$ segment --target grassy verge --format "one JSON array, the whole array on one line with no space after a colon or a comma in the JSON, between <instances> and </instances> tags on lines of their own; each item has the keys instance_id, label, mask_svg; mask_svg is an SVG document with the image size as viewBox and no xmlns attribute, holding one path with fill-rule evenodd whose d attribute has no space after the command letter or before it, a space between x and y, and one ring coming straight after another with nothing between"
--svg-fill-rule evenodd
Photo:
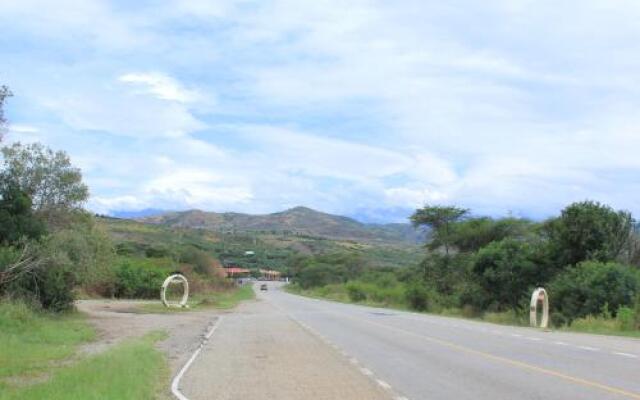
<instances>
[{"instance_id":1,"label":"grassy verge","mask_svg":"<svg viewBox=\"0 0 640 400\"><path fill-rule=\"evenodd\" d=\"M8 387L0 392L0 400L34 400L38 399L59 400L97 400L107 399L130 400L150 400L156 398L163 384L166 380L168 372L163 356L154 346L155 342L163 338L165 334L156 332L143 337L125 342L113 349L104 353L84 359L70 366L58 368L46 382L23 387Z\"/></svg>"},{"instance_id":2,"label":"grassy verge","mask_svg":"<svg viewBox=\"0 0 640 400\"><path fill-rule=\"evenodd\" d=\"M46 372L55 362L70 357L79 343L86 342L94 338L94 332L79 314L75 313L53 316L33 311L23 303L0 302L0 388L6 378L18 376L28 377L33 376Z\"/></svg>"},{"instance_id":3,"label":"grassy verge","mask_svg":"<svg viewBox=\"0 0 640 400\"><path fill-rule=\"evenodd\" d=\"M226 291L221 291L205 293L200 293L190 297L188 302L189 308L166 308L161 303L141 304L138 308L143 312L159 313L186 312L193 310L199 310L208 308L223 309L229 309L238 305L241 301L250 300L256 297L251 285L246 285Z\"/></svg>"},{"instance_id":4,"label":"grassy verge","mask_svg":"<svg viewBox=\"0 0 640 400\"><path fill-rule=\"evenodd\" d=\"M640 330L630 330L621 328L620 320L613 318L609 318L601 316L587 316L587 317L574 320L570 326L561 328L562 330L585 333L607 335L623 336L640 338Z\"/></svg>"},{"instance_id":5,"label":"grassy verge","mask_svg":"<svg viewBox=\"0 0 640 400\"><path fill-rule=\"evenodd\" d=\"M54 400L117 399L121 400L154 399L167 379L168 372L163 355L154 347L155 342L164 337L164 333L155 333L123 343L111 350L94 356L83 358L73 357L79 345L95 338L94 331L79 313L55 315L34 311L24 304L2 301L0 305L0 400L26 400L45 399Z\"/></svg>"},{"instance_id":6,"label":"grassy verge","mask_svg":"<svg viewBox=\"0 0 640 400\"><path fill-rule=\"evenodd\" d=\"M291 293L313 298L323 299L345 303L415 312L419 312L408 307L406 303L394 302L378 302L367 299L362 301L352 301L343 285L332 285L306 290L294 285L286 285L285 290ZM640 330L627 329L623 328L618 319L604 316L590 316L574 320L570 326L564 326L556 328L562 331L584 333L631 337L640 338ZM479 320L495 324L529 327L528 313L517 313L512 311L498 312L486 312L479 316L471 314L460 308L441 308L437 310L425 311L422 313L457 318Z\"/></svg>"}]
</instances>

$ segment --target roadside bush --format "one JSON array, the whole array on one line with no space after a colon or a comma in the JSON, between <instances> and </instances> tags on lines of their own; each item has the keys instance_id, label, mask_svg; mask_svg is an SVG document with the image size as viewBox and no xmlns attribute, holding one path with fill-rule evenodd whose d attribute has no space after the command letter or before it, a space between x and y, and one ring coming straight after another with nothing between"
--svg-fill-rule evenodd
<instances>
[{"instance_id":1,"label":"roadside bush","mask_svg":"<svg viewBox=\"0 0 640 400\"><path fill-rule=\"evenodd\" d=\"M618 309L616 317L616 320L620 329L630 331L628 330L633 330L637 328L635 319L635 310L630 307L623 306Z\"/></svg>"},{"instance_id":2,"label":"roadside bush","mask_svg":"<svg viewBox=\"0 0 640 400\"><path fill-rule=\"evenodd\" d=\"M490 301L490 296L481 285L469 279L467 279L460 284L457 288L458 297L457 302L459 307L463 308L465 316L476 316L481 310L485 310Z\"/></svg>"},{"instance_id":3,"label":"roadside bush","mask_svg":"<svg viewBox=\"0 0 640 400\"><path fill-rule=\"evenodd\" d=\"M0 252L0 277L4 282L0 287L0 294L15 299L24 301L55 312L67 310L73 306L73 290L77 281L67 255L64 251L51 246L49 242L25 242L21 249L15 248L3 248ZM7 278L8 268L12 268L11 276Z\"/></svg>"},{"instance_id":4,"label":"roadside bush","mask_svg":"<svg viewBox=\"0 0 640 400\"><path fill-rule=\"evenodd\" d=\"M640 277L638 271L634 270L627 266L615 263L605 263L593 261L580 263L577 267L568 269L556 277L549 285L549 292L554 313L559 313L559 316L554 316L554 322L571 323L572 320L590 315L599 315L605 307L616 311L625 306L633 306L636 296L640 290Z\"/></svg>"},{"instance_id":5,"label":"roadside bush","mask_svg":"<svg viewBox=\"0 0 640 400\"><path fill-rule=\"evenodd\" d=\"M346 284L346 289L350 300L354 302L358 302L363 301L367 299L367 293L362 283L356 282L350 282Z\"/></svg>"},{"instance_id":6,"label":"roadside bush","mask_svg":"<svg viewBox=\"0 0 640 400\"><path fill-rule=\"evenodd\" d=\"M406 299L409 307L415 310L421 311L425 311L430 309L431 303L431 298L429 290L422 284L418 282L413 282L408 285L405 294Z\"/></svg>"},{"instance_id":7,"label":"roadside bush","mask_svg":"<svg viewBox=\"0 0 640 400\"><path fill-rule=\"evenodd\" d=\"M367 295L370 299L377 303L382 303L386 305L405 305L405 292L404 285L399 285L382 287L378 286L373 286L370 293Z\"/></svg>"},{"instance_id":8,"label":"roadside bush","mask_svg":"<svg viewBox=\"0 0 640 400\"><path fill-rule=\"evenodd\" d=\"M209 277L219 276L221 267L218 261L216 260L208 253L191 246L181 249L180 260L181 262L189 264L193 267L194 272Z\"/></svg>"},{"instance_id":9,"label":"roadside bush","mask_svg":"<svg viewBox=\"0 0 640 400\"><path fill-rule=\"evenodd\" d=\"M297 277L298 284L304 289L310 289L308 288L323 286L334 283L339 283L342 281L344 274L341 267L322 263L312 263L312 264L301 270Z\"/></svg>"},{"instance_id":10,"label":"roadside bush","mask_svg":"<svg viewBox=\"0 0 640 400\"><path fill-rule=\"evenodd\" d=\"M69 310L73 307L74 296L73 292L76 282L75 275L68 262L63 259L56 260L50 260L43 265L41 273L37 274L35 281L35 287L33 288L42 307L49 310L57 312Z\"/></svg>"},{"instance_id":11,"label":"roadside bush","mask_svg":"<svg viewBox=\"0 0 640 400\"><path fill-rule=\"evenodd\" d=\"M47 246L51 254L55 253L62 257L69 270L73 272L75 280L83 291L90 294L97 294L110 297L114 294L115 276L115 270L114 266L115 254L110 238L100 225L90 220L82 224L77 223L70 227L53 233L47 240Z\"/></svg>"},{"instance_id":12,"label":"roadside bush","mask_svg":"<svg viewBox=\"0 0 640 400\"><path fill-rule=\"evenodd\" d=\"M122 260L116 271L115 296L127 298L154 298L158 297L161 285L170 272L168 268L162 268L152 262L146 260L128 259Z\"/></svg>"},{"instance_id":13,"label":"roadside bush","mask_svg":"<svg viewBox=\"0 0 640 400\"><path fill-rule=\"evenodd\" d=\"M531 289L538 281L537 268L533 258L533 249L528 243L513 239L505 239L498 242L494 242L481 249L478 253L472 270L476 275L480 284L489 298L487 300L492 303L496 310L503 310L507 308L514 310L518 309L523 298L527 297Z\"/></svg>"}]
</instances>

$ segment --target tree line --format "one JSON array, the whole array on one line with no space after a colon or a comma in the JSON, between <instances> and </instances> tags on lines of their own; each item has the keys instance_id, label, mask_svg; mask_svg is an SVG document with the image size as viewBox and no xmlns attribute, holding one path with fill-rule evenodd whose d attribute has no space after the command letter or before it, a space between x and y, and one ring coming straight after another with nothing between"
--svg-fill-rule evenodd
<instances>
[{"instance_id":1,"label":"tree line","mask_svg":"<svg viewBox=\"0 0 640 400\"><path fill-rule=\"evenodd\" d=\"M569 205L557 216L541 222L512 217L498 218L471 215L470 210L453 206L426 206L415 211L410 220L417 227L427 227L431 233L424 247L425 254L422 261L414 265L395 268L374 268L356 254L332 254L320 256L294 258L290 270L297 284L293 289L342 300L412 308L417 310L477 316L492 314L509 314L525 321L532 291L539 286L546 287L551 299L552 322L556 325L570 325L573 321L590 316L620 317L625 319L626 327L640 328L640 228L631 214L594 201L581 201Z\"/></svg>"},{"instance_id":2,"label":"tree line","mask_svg":"<svg viewBox=\"0 0 640 400\"><path fill-rule=\"evenodd\" d=\"M426 246L428 253L423 261L415 270L415 280L411 288L415 306L427 307L430 300L479 311L525 311L534 287L545 286L550 294L554 323L566 324L577 318L598 314L607 308L614 317L620 308L638 307L640 288L640 243L637 224L629 211L617 211L606 205L591 200L571 204L562 210L559 216L540 222L510 217L498 219L470 216L469 210L447 206L427 206L416 211L410 219L415 226L429 226L432 230L432 239Z\"/></svg>"}]
</instances>

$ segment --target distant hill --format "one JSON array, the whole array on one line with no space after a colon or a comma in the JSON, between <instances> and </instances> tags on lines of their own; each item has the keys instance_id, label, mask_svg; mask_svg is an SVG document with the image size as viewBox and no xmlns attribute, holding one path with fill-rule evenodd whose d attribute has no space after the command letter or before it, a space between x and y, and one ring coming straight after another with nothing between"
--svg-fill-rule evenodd
<instances>
[{"instance_id":1,"label":"distant hill","mask_svg":"<svg viewBox=\"0 0 640 400\"><path fill-rule=\"evenodd\" d=\"M198 210L193 210L178 212L167 212L159 215L137 218L142 222L177 227L197 228L219 232L227 231L240 232L284 233L315 236L336 239L370 242L404 243L413 244L424 242L425 234L416 230L409 224L396 223L386 224L365 224L350 218L321 212L305 207L297 207L280 212L263 215L254 215L230 212L224 213L206 212Z\"/></svg>"}]
</instances>

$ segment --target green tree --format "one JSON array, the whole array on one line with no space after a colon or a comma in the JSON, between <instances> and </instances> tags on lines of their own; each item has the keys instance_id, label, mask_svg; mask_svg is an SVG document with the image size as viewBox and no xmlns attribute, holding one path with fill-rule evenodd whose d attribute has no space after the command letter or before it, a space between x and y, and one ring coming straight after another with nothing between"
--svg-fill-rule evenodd
<instances>
[{"instance_id":1,"label":"green tree","mask_svg":"<svg viewBox=\"0 0 640 400\"><path fill-rule=\"evenodd\" d=\"M115 271L114 267L115 253L110 237L99 223L97 223L90 215L86 214L83 221L78 221L66 228L55 231L44 240L44 244L48 249L49 256L54 258L67 269L73 273L74 281L88 293L108 296L112 296L114 291Z\"/></svg>"},{"instance_id":2,"label":"green tree","mask_svg":"<svg viewBox=\"0 0 640 400\"><path fill-rule=\"evenodd\" d=\"M477 277L477 281L488 295L490 300L499 310L508 307L516 311L520 306L523 300L527 298L531 287L535 286L540 278L538 270L534 261L534 251L528 243L513 239L505 239L501 241L491 243L479 251L473 266L473 271Z\"/></svg>"},{"instance_id":3,"label":"green tree","mask_svg":"<svg viewBox=\"0 0 640 400\"><path fill-rule=\"evenodd\" d=\"M6 245L13 245L17 244L24 239L39 239L45 232L44 224L34 215L31 206L31 201L28 195L21 191L15 186L0 187L0 243Z\"/></svg>"},{"instance_id":4,"label":"green tree","mask_svg":"<svg viewBox=\"0 0 640 400\"><path fill-rule=\"evenodd\" d=\"M451 244L461 251L466 252L475 252L494 241L499 241L508 238L524 238L532 234L534 225L530 221L516 218L509 218L495 219L488 217L481 217L477 218L471 218L455 223L452 227L451 240Z\"/></svg>"},{"instance_id":5,"label":"green tree","mask_svg":"<svg viewBox=\"0 0 640 400\"><path fill-rule=\"evenodd\" d=\"M631 237L634 222L629 212L623 211L615 211L611 207L592 201L583 201L585 202L574 203L565 208L559 217L547 221L544 231L547 235L551 260L558 268L568 265L575 265L586 260L595 260L604 262L616 260L628 246Z\"/></svg>"},{"instance_id":6,"label":"green tree","mask_svg":"<svg viewBox=\"0 0 640 400\"><path fill-rule=\"evenodd\" d=\"M4 105L7 98L12 96L12 94L8 87L2 84L0 87L0 142L6 132L7 122L4 115Z\"/></svg>"},{"instance_id":7,"label":"green tree","mask_svg":"<svg viewBox=\"0 0 640 400\"><path fill-rule=\"evenodd\" d=\"M34 210L49 223L54 222L56 214L63 213L80 208L89 196L88 188L82 181L82 175L80 170L72 165L67 154L62 151L55 152L39 143L24 145L16 143L2 148L3 161L0 167L0 183L1 187L15 186L31 198Z\"/></svg>"},{"instance_id":8,"label":"green tree","mask_svg":"<svg viewBox=\"0 0 640 400\"><path fill-rule=\"evenodd\" d=\"M426 226L432 229L431 241L428 247L433 250L444 246L446 256L449 255L450 248L453 237L453 225L468 214L468 210L452 206L426 206L416 210L410 219L415 227Z\"/></svg>"},{"instance_id":9,"label":"green tree","mask_svg":"<svg viewBox=\"0 0 640 400\"><path fill-rule=\"evenodd\" d=\"M554 319L559 322L565 322L569 323L574 319L590 315L599 315L605 306L615 314L620 306L633 307L635 298L640 292L640 275L638 271L624 265L610 262L606 263L595 261L585 261L572 268L566 270L557 276L549 285L549 295L552 300L551 305L554 311Z\"/></svg>"}]
</instances>

